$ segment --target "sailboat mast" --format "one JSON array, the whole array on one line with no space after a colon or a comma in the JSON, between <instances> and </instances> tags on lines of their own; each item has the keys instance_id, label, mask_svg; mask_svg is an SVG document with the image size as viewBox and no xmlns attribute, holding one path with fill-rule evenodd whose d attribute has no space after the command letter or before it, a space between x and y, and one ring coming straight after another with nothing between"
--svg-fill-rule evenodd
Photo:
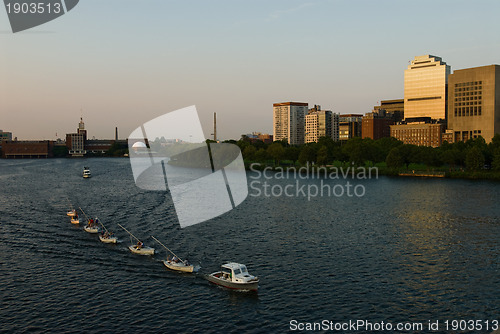
<instances>
[{"instance_id":1,"label":"sailboat mast","mask_svg":"<svg viewBox=\"0 0 500 334\"><path fill-rule=\"evenodd\" d=\"M119 223L118 226L119 226L123 229L128 233L129 233L130 236L134 237L137 241L142 243L143 242L139 239L125 228L121 225Z\"/></svg>"}]
</instances>

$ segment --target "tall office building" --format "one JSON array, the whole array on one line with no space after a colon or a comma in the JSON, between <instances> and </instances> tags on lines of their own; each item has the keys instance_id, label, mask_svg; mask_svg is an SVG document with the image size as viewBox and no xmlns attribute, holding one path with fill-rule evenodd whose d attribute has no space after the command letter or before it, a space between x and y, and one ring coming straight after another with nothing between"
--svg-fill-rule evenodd
<instances>
[{"instance_id":1,"label":"tall office building","mask_svg":"<svg viewBox=\"0 0 500 334\"><path fill-rule=\"evenodd\" d=\"M440 57L429 55L415 57L405 71L404 76L404 110L405 118L429 117L435 120L446 119L446 87L450 70L450 66L443 62Z\"/></svg>"},{"instance_id":2,"label":"tall office building","mask_svg":"<svg viewBox=\"0 0 500 334\"><path fill-rule=\"evenodd\" d=\"M500 65L490 65L486 66L456 70L449 78L449 85L448 94L449 98L448 109L448 127L453 134L453 142L464 141L481 136L489 143L495 134L500 132Z\"/></svg>"},{"instance_id":3,"label":"tall office building","mask_svg":"<svg viewBox=\"0 0 500 334\"><path fill-rule=\"evenodd\" d=\"M273 141L279 141L285 139L290 145L299 145L304 143L305 127L305 117L308 112L308 103L294 102L286 102L282 103L277 103L273 104Z\"/></svg>"},{"instance_id":4,"label":"tall office building","mask_svg":"<svg viewBox=\"0 0 500 334\"><path fill-rule=\"evenodd\" d=\"M321 110L321 106L315 105L314 108L310 109L308 114L305 118L305 143L318 142L319 138L324 137L332 137L332 112L327 110Z\"/></svg>"}]
</instances>

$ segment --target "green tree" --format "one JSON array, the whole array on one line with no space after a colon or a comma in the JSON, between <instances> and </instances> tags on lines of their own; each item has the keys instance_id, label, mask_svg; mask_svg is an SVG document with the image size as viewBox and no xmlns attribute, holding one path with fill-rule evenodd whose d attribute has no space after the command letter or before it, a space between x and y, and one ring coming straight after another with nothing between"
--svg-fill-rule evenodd
<instances>
[{"instance_id":1,"label":"green tree","mask_svg":"<svg viewBox=\"0 0 500 334\"><path fill-rule=\"evenodd\" d=\"M467 169L474 170L480 170L484 165L485 159L483 154L480 148L476 146L474 146L467 151L465 161Z\"/></svg>"},{"instance_id":2,"label":"green tree","mask_svg":"<svg viewBox=\"0 0 500 334\"><path fill-rule=\"evenodd\" d=\"M328 161L328 148L325 146L321 146L317 153L317 157L316 160L318 165L325 165Z\"/></svg>"},{"instance_id":3,"label":"green tree","mask_svg":"<svg viewBox=\"0 0 500 334\"><path fill-rule=\"evenodd\" d=\"M305 165L308 163L306 162L313 163L314 163L316 158L316 153L312 146L310 145L305 145L307 146L303 146L298 159L301 165Z\"/></svg>"},{"instance_id":4,"label":"green tree","mask_svg":"<svg viewBox=\"0 0 500 334\"><path fill-rule=\"evenodd\" d=\"M245 147L242 153L243 154L243 158L247 160L253 160L255 159L255 155L257 151L257 150L254 146L250 145L249 145Z\"/></svg>"},{"instance_id":5,"label":"green tree","mask_svg":"<svg viewBox=\"0 0 500 334\"><path fill-rule=\"evenodd\" d=\"M300 149L294 146L290 146L285 148L285 159L290 160L292 161L295 166L297 160L298 160L300 152Z\"/></svg>"},{"instance_id":6,"label":"green tree","mask_svg":"<svg viewBox=\"0 0 500 334\"><path fill-rule=\"evenodd\" d=\"M255 154L255 160L262 162L267 161L269 157L267 152L264 148L260 148Z\"/></svg>"},{"instance_id":7,"label":"green tree","mask_svg":"<svg viewBox=\"0 0 500 334\"><path fill-rule=\"evenodd\" d=\"M267 154L268 152L269 156L273 158L275 162L275 166L280 164L280 160L284 157L285 153L285 150L280 142L276 142L272 144L267 148Z\"/></svg>"},{"instance_id":8,"label":"green tree","mask_svg":"<svg viewBox=\"0 0 500 334\"><path fill-rule=\"evenodd\" d=\"M496 171L500 171L500 147L494 151L493 156L492 165L492 169Z\"/></svg>"},{"instance_id":9,"label":"green tree","mask_svg":"<svg viewBox=\"0 0 500 334\"><path fill-rule=\"evenodd\" d=\"M455 165L459 164L460 158L460 151L457 149L450 149L443 151L441 154L441 159L445 164L449 165L452 170L455 166Z\"/></svg>"},{"instance_id":10,"label":"green tree","mask_svg":"<svg viewBox=\"0 0 500 334\"><path fill-rule=\"evenodd\" d=\"M399 168L405 164L404 159L401 152L400 152L399 148L395 147L388 153L386 160L386 163L389 168L393 168L395 169Z\"/></svg>"}]
</instances>

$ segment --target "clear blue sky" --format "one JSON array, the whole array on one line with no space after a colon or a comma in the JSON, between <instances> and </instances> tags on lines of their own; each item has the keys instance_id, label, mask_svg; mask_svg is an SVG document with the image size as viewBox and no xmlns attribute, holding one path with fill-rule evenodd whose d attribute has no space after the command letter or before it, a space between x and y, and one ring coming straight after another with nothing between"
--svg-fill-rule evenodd
<instances>
[{"instance_id":1,"label":"clear blue sky","mask_svg":"<svg viewBox=\"0 0 500 334\"><path fill-rule=\"evenodd\" d=\"M454 69L500 63L500 1L342 1L250 0L244 1L82 0L73 10L58 19L24 32L12 34L5 10L0 8L0 129L11 132L20 139L51 139L75 131L82 110L90 137L113 138L115 125L119 127L121 138L125 138L139 125L159 115L190 105L196 105L206 134L210 135L213 111L218 113L218 132L223 139L238 139L241 134L253 131L272 132L272 103L287 101L309 102L340 113L367 113L382 99L403 98L403 71L414 56L428 54L440 56Z\"/></svg>"}]
</instances>

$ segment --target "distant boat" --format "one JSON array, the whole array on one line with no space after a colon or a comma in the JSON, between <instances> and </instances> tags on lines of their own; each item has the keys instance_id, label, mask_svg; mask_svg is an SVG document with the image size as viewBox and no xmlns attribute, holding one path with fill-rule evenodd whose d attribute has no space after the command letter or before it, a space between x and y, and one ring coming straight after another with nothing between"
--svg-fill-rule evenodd
<instances>
[{"instance_id":1,"label":"distant boat","mask_svg":"<svg viewBox=\"0 0 500 334\"><path fill-rule=\"evenodd\" d=\"M131 239L131 244L132 242L132 237L138 241L136 245L131 245L128 247L131 252L136 254L143 255L153 255L155 251L155 249L151 247L145 246L144 247L144 243L135 236L125 228L122 225L118 224L118 226L119 226L123 229L129 234Z\"/></svg>"},{"instance_id":2,"label":"distant boat","mask_svg":"<svg viewBox=\"0 0 500 334\"><path fill-rule=\"evenodd\" d=\"M232 262L221 265L220 271L215 272L207 276L207 279L211 282L215 284L223 286L230 289L242 290L251 291L258 291L259 278L249 274L245 265L237 263Z\"/></svg>"},{"instance_id":3,"label":"distant boat","mask_svg":"<svg viewBox=\"0 0 500 334\"><path fill-rule=\"evenodd\" d=\"M84 167L83 170L83 178L89 178L91 177L91 173L89 167Z\"/></svg>"},{"instance_id":4,"label":"distant boat","mask_svg":"<svg viewBox=\"0 0 500 334\"><path fill-rule=\"evenodd\" d=\"M67 216L72 217L76 216L77 214L75 209L70 209L72 210L67 211Z\"/></svg>"},{"instance_id":5,"label":"distant boat","mask_svg":"<svg viewBox=\"0 0 500 334\"><path fill-rule=\"evenodd\" d=\"M76 216L72 216L71 219L71 223L74 224L78 224L80 223L78 215L74 215Z\"/></svg>"},{"instance_id":6,"label":"distant boat","mask_svg":"<svg viewBox=\"0 0 500 334\"><path fill-rule=\"evenodd\" d=\"M200 265L195 267L188 262L187 260L182 261L184 260L181 259L161 242L153 236L152 237L152 238L165 248L168 251L174 256L171 260L170 257L166 260L162 261L164 265L168 268L172 270L191 273L194 271L198 271L200 269Z\"/></svg>"}]
</instances>

